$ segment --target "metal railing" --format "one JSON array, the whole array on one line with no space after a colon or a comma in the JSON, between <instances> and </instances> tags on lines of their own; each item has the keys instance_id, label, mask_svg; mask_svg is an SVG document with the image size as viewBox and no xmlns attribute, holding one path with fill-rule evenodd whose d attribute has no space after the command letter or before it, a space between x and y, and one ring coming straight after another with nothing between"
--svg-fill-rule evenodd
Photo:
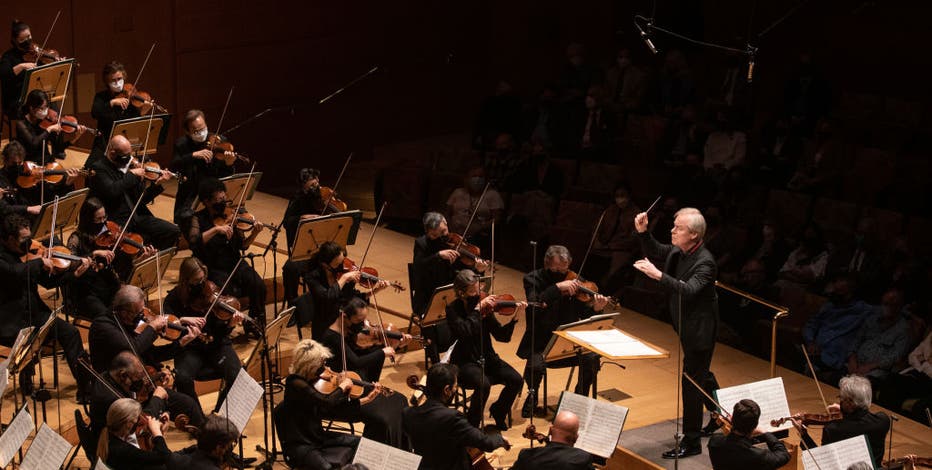
<instances>
[{"instance_id":1,"label":"metal railing","mask_svg":"<svg viewBox=\"0 0 932 470\"><path fill-rule=\"evenodd\" d=\"M715 281L716 287L726 290L754 302L767 307L775 311L771 321L771 343L770 366L770 378L776 377L776 346L778 321L783 318L789 316L789 309L766 300L753 294L744 291L719 281Z\"/></svg>"}]
</instances>

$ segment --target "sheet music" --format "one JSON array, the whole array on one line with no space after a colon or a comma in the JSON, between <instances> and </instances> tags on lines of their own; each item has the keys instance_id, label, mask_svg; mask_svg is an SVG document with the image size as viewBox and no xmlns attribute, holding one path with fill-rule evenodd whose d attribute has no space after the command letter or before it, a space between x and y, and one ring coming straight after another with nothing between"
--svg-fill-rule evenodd
<instances>
[{"instance_id":1,"label":"sheet music","mask_svg":"<svg viewBox=\"0 0 932 470\"><path fill-rule=\"evenodd\" d=\"M10 355L5 359L1 362L4 366L8 366L14 355L21 349L22 345L30 336L35 328L36 327L30 326L20 330L14 343L10 350Z\"/></svg>"},{"instance_id":2,"label":"sheet music","mask_svg":"<svg viewBox=\"0 0 932 470\"><path fill-rule=\"evenodd\" d=\"M737 402L743 399L751 399L759 405L761 412L759 427L767 432L789 429L793 424L789 421L778 427L769 426L772 420L783 418L791 416L783 382L781 377L774 378L720 389L714 392L718 401L729 415Z\"/></svg>"},{"instance_id":3,"label":"sheet music","mask_svg":"<svg viewBox=\"0 0 932 470\"><path fill-rule=\"evenodd\" d=\"M34 425L33 420L27 409L25 404L0 437L0 468L5 468L22 446L26 439L34 429Z\"/></svg>"},{"instance_id":4,"label":"sheet music","mask_svg":"<svg viewBox=\"0 0 932 470\"><path fill-rule=\"evenodd\" d=\"M247 373L242 367L229 392L219 410L218 414L225 416L229 419L236 425L239 432L242 433L264 392L263 387L259 384Z\"/></svg>"},{"instance_id":5,"label":"sheet music","mask_svg":"<svg viewBox=\"0 0 932 470\"><path fill-rule=\"evenodd\" d=\"M68 456L72 449L72 445L49 426L43 423L32 442L20 466L20 470L56 470L60 468Z\"/></svg>"},{"instance_id":6,"label":"sheet music","mask_svg":"<svg viewBox=\"0 0 932 470\"><path fill-rule=\"evenodd\" d=\"M420 464L422 456L405 451L362 437L358 446L352 463L358 463L366 465L370 470L416 470Z\"/></svg>"},{"instance_id":7,"label":"sheet music","mask_svg":"<svg viewBox=\"0 0 932 470\"><path fill-rule=\"evenodd\" d=\"M616 329L608 329L606 330L598 330L566 331L568 335L578 340L589 344L610 356L649 356L654 355L659 356L663 353L632 337L627 335Z\"/></svg>"},{"instance_id":8,"label":"sheet music","mask_svg":"<svg viewBox=\"0 0 932 470\"><path fill-rule=\"evenodd\" d=\"M591 398L568 392L562 392L560 404L557 412L564 411L570 411L578 416L580 422L579 435L574 447L605 458L611 457L618 443L627 414L628 408L607 402L602 402Z\"/></svg>"},{"instance_id":9,"label":"sheet music","mask_svg":"<svg viewBox=\"0 0 932 470\"><path fill-rule=\"evenodd\" d=\"M0 398L4 394L9 382L9 375L6 362L5 361L2 363L0 363Z\"/></svg>"},{"instance_id":10,"label":"sheet music","mask_svg":"<svg viewBox=\"0 0 932 470\"><path fill-rule=\"evenodd\" d=\"M860 435L845 440L813 448L808 451L801 451L804 470L845 470L851 465L862 461L868 463L873 467L873 460L865 435Z\"/></svg>"},{"instance_id":11,"label":"sheet music","mask_svg":"<svg viewBox=\"0 0 932 470\"><path fill-rule=\"evenodd\" d=\"M93 470L113 470L105 464L101 459L98 459L97 462L93 468Z\"/></svg>"},{"instance_id":12,"label":"sheet music","mask_svg":"<svg viewBox=\"0 0 932 470\"><path fill-rule=\"evenodd\" d=\"M448 350L441 355L440 359L440 363L448 363L450 359L458 341L459 340L455 340L452 345L448 348Z\"/></svg>"}]
</instances>

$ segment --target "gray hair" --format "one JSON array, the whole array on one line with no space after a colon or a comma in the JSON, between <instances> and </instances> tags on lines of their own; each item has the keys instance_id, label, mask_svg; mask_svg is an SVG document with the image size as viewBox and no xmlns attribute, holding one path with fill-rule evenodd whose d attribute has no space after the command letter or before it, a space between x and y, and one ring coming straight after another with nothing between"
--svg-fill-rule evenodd
<instances>
[{"instance_id":1,"label":"gray hair","mask_svg":"<svg viewBox=\"0 0 932 470\"><path fill-rule=\"evenodd\" d=\"M559 245L552 245L547 248L544 256L545 260L550 259L558 258L562 261L570 262L572 261L572 257L569 251L565 246Z\"/></svg>"},{"instance_id":2,"label":"gray hair","mask_svg":"<svg viewBox=\"0 0 932 470\"><path fill-rule=\"evenodd\" d=\"M857 375L848 375L839 381L840 396L842 400L846 399L850 401L853 406L857 409L867 410L870 406L872 402L872 389L870 381L865 377Z\"/></svg>"},{"instance_id":3,"label":"gray hair","mask_svg":"<svg viewBox=\"0 0 932 470\"><path fill-rule=\"evenodd\" d=\"M474 271L467 269L459 270L454 278L453 282L454 290L458 295L463 296L468 288L478 282L479 276Z\"/></svg>"},{"instance_id":4,"label":"gray hair","mask_svg":"<svg viewBox=\"0 0 932 470\"><path fill-rule=\"evenodd\" d=\"M293 360L289 370L293 373L306 379L310 378L325 365L326 361L332 357L331 351L325 346L311 339L304 339L297 344L294 350Z\"/></svg>"},{"instance_id":5,"label":"gray hair","mask_svg":"<svg viewBox=\"0 0 932 470\"><path fill-rule=\"evenodd\" d=\"M846 470L873 470L874 467L871 464L864 461L859 461L848 466Z\"/></svg>"},{"instance_id":6,"label":"gray hair","mask_svg":"<svg viewBox=\"0 0 932 470\"><path fill-rule=\"evenodd\" d=\"M128 284L121 287L114 296L112 303L112 311L122 311L127 310L127 307L134 303L145 300L147 295L138 287Z\"/></svg>"},{"instance_id":7,"label":"gray hair","mask_svg":"<svg viewBox=\"0 0 932 470\"><path fill-rule=\"evenodd\" d=\"M689 231L698 235L699 240L703 240L706 230L706 223L704 217L698 209L690 207L686 207L677 211L674 215L674 219L682 215L688 217L687 226Z\"/></svg>"},{"instance_id":8,"label":"gray hair","mask_svg":"<svg viewBox=\"0 0 932 470\"><path fill-rule=\"evenodd\" d=\"M422 222L425 231L436 229L446 218L440 213L436 212L428 212L423 215Z\"/></svg>"}]
</instances>

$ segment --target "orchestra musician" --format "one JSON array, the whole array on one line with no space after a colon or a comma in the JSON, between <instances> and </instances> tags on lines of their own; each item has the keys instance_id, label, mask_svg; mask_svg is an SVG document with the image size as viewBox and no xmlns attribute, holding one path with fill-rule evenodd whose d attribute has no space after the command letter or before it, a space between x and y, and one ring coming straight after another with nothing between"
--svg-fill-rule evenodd
<instances>
[{"instance_id":1,"label":"orchestra musician","mask_svg":"<svg viewBox=\"0 0 932 470\"><path fill-rule=\"evenodd\" d=\"M219 287L223 286L232 273L228 287L223 293L237 297L245 296L249 298L249 315L259 324L255 326L250 324L244 325L244 330L257 338L259 333L255 328L265 328L265 314L266 288L263 280L249 263L244 261L237 264L242 256L242 250L246 250L263 228L262 224L256 223L248 236L226 223L217 223L217 219L226 220L225 211L232 211L236 209L227 198L226 189L222 182L214 178L207 178L201 182L199 189L199 197L204 208L194 214L187 235L188 242L195 256L208 267L208 278Z\"/></svg>"},{"instance_id":2,"label":"orchestra musician","mask_svg":"<svg viewBox=\"0 0 932 470\"><path fill-rule=\"evenodd\" d=\"M91 431L95 437L101 435L107 424L107 415L112 404L121 398L130 398L140 402L143 412L150 416L165 420L166 403L169 399L167 391L163 387L158 385L153 388L148 380L146 369L137 357L131 351L127 350L116 354L110 360L106 369L99 374L102 381L95 380L90 387L89 414ZM198 425L203 422L203 416L199 417ZM97 448L99 443L95 442L91 448ZM196 420L192 415L192 425Z\"/></svg>"},{"instance_id":3,"label":"orchestra musician","mask_svg":"<svg viewBox=\"0 0 932 470\"><path fill-rule=\"evenodd\" d=\"M714 375L710 370L718 323L718 301L714 283L717 271L714 257L703 244L706 224L702 214L695 208L683 208L676 213L671 231L671 244L660 244L647 229L649 224L647 213L641 212L635 218L635 228L639 234L641 248L647 257L634 263L634 267L652 279L659 281L658 285L668 296L668 304L673 326L678 332L684 356L683 371L694 379L709 395L719 387ZM713 420L701 429L703 403L711 412L717 408L689 383L684 375L682 379L683 422L684 438L680 447L664 452L663 457L669 459L681 458L701 454L702 450L700 440L702 434L711 434L717 427ZM662 271L653 265L648 259L665 259Z\"/></svg>"},{"instance_id":4,"label":"orchestra musician","mask_svg":"<svg viewBox=\"0 0 932 470\"><path fill-rule=\"evenodd\" d=\"M363 293L356 289L361 273L357 270L344 271L345 248L330 240L319 245L318 251L312 258L312 268L306 275L309 291L295 300L297 321L300 327L310 322L312 338L320 340L328 329L340 315L340 308L352 298L357 297L367 300L371 295L384 289L391 284L385 280L380 280L369 293Z\"/></svg>"},{"instance_id":5,"label":"orchestra musician","mask_svg":"<svg viewBox=\"0 0 932 470\"><path fill-rule=\"evenodd\" d=\"M545 446L526 449L521 450L511 470L546 470L550 469L571 470L593 470L593 457L589 452L573 447L578 438L579 418L573 412L564 410L557 413L550 428L547 442Z\"/></svg>"},{"instance_id":6,"label":"orchestra musician","mask_svg":"<svg viewBox=\"0 0 932 470\"><path fill-rule=\"evenodd\" d=\"M173 157L170 168L175 172L184 177L178 184L174 207L174 222L181 226L185 226L193 213L193 206L196 201L201 183L208 178L219 178L233 175L235 167L215 158L213 150L208 147L208 129L203 111L196 109L191 109L184 114L182 124L185 134L175 141Z\"/></svg>"},{"instance_id":7,"label":"orchestra musician","mask_svg":"<svg viewBox=\"0 0 932 470\"><path fill-rule=\"evenodd\" d=\"M744 399L735 404L731 416L732 429L728 435L715 433L710 439L708 443L709 456L714 470L743 470L752 468L762 470L775 470L787 464L791 458L784 444L771 433L762 431L758 426L760 415L760 407L754 400ZM755 445L759 441L766 443L766 449Z\"/></svg>"},{"instance_id":8,"label":"orchestra musician","mask_svg":"<svg viewBox=\"0 0 932 470\"><path fill-rule=\"evenodd\" d=\"M528 273L522 278L527 301L544 303L545 307L537 307L529 310L527 316L528 324L517 351L517 355L527 361L524 371L524 379L530 389L535 391L525 400L522 410L522 417L530 417L537 407L539 386L546 368L561 368L579 366L581 372L574 392L584 396L588 395L600 366L600 357L596 354L584 354L579 358L573 357L545 363L543 353L554 330L561 325L581 320L602 311L608 302L607 297L597 294L586 304L575 297L579 285L576 280L567 280L572 257L568 249L560 245L552 245L545 251L543 268ZM533 351L531 346L533 338Z\"/></svg>"},{"instance_id":9,"label":"orchestra musician","mask_svg":"<svg viewBox=\"0 0 932 470\"><path fill-rule=\"evenodd\" d=\"M73 189L73 180L78 173L78 169L70 169L66 170L65 178L58 184L46 183L38 183L32 187L24 188L18 183L18 177L24 174L25 149L20 142L14 140L8 143L3 149L3 171L0 171L0 188L7 189L15 189L15 193L6 194L0 203L0 213L14 213L22 215L31 220L40 213L42 202L49 202L56 196L63 196Z\"/></svg>"},{"instance_id":10,"label":"orchestra musician","mask_svg":"<svg viewBox=\"0 0 932 470\"><path fill-rule=\"evenodd\" d=\"M338 356L342 354L344 344L346 345L345 354L348 368L359 373L363 380L373 382L379 380L386 357L395 357L395 351L393 347L379 343L370 345L366 344L360 345L359 341L370 341L374 337L379 338L379 333L375 331L365 331L369 326L367 322L367 303L360 298L353 296L341 309L341 313L320 339L320 342L330 350L336 352ZM342 362L338 360L332 360L328 364L334 371L342 372ZM402 338L402 344L412 337L405 333Z\"/></svg>"},{"instance_id":11,"label":"orchestra musician","mask_svg":"<svg viewBox=\"0 0 932 470\"><path fill-rule=\"evenodd\" d=\"M446 363L436 363L428 370L425 393L427 398L423 405L407 408L403 415L404 428L411 441L414 452L422 456L420 470L468 470L472 469L471 460L467 448L475 448L485 452L490 452L500 447L511 448L508 442L500 433L486 434L472 425L455 410L449 407L457 393L458 387L457 379L459 372L455 365Z\"/></svg>"},{"instance_id":12,"label":"orchestra musician","mask_svg":"<svg viewBox=\"0 0 932 470\"><path fill-rule=\"evenodd\" d=\"M47 93L39 89L34 89L28 93L21 110L21 119L17 121L15 139L22 144L26 151L26 159L38 163L42 163L65 158L65 149L70 146L71 142L65 140L61 125L57 122L48 125L47 117L50 109L50 101ZM80 138L86 130L86 126L78 125L73 140ZM43 128L43 122L48 126Z\"/></svg>"},{"instance_id":13,"label":"orchestra musician","mask_svg":"<svg viewBox=\"0 0 932 470\"><path fill-rule=\"evenodd\" d=\"M115 60L103 66L102 77L105 88L94 95L91 112L92 117L96 120L96 127L100 134L95 137L91 154L85 165L89 167L95 160L103 155L107 146L107 140L110 136L115 121L134 118L140 115L137 107L133 106L129 98L120 96L123 91L127 73L123 64Z\"/></svg>"},{"instance_id":14,"label":"orchestra musician","mask_svg":"<svg viewBox=\"0 0 932 470\"><path fill-rule=\"evenodd\" d=\"M25 262L21 259L28 251L32 242L30 224L24 217L15 214L3 218L0 222L0 285L4 286L0 291L0 345L13 346L20 329L30 326L41 327L53 312L39 295L38 286L53 288L66 281L66 277L80 277L91 267L91 261L85 258L81 263L72 262L73 270L65 273L56 273L49 258L44 257ZM80 334L72 324L56 316L46 337L47 342L57 341L62 347L66 361L78 388L77 395L79 401L84 401L85 388L89 377L78 363L79 358L87 357ZM34 360L20 370L19 380L21 392L28 397L33 391Z\"/></svg>"},{"instance_id":15,"label":"orchestra musician","mask_svg":"<svg viewBox=\"0 0 932 470\"><path fill-rule=\"evenodd\" d=\"M324 214L323 206L325 202L321 196L319 177L319 170L311 168L302 168L298 174L298 182L300 189L290 200L283 219L289 253L295 241L297 228L300 221L314 218ZM312 265L310 260L298 261L287 260L282 266L282 278L284 290L284 298L290 305L294 305L295 300L298 296L299 279L310 270Z\"/></svg>"},{"instance_id":16,"label":"orchestra musician","mask_svg":"<svg viewBox=\"0 0 932 470\"><path fill-rule=\"evenodd\" d=\"M234 446L240 436L236 427L228 418L215 414L210 414L199 430L196 445L170 455L167 468L193 470L217 470L233 468L243 468L250 465L256 459L251 457L243 458L241 462L237 455L232 452Z\"/></svg>"},{"instance_id":17,"label":"orchestra musician","mask_svg":"<svg viewBox=\"0 0 932 470\"><path fill-rule=\"evenodd\" d=\"M164 184L171 177L168 172L164 172L146 189L145 184L145 169L141 166L133 165L132 146L126 136L118 135L111 138L106 158L95 161L90 167L95 173L89 180L90 196L98 197L102 201L111 220L122 226L129 224L128 229L141 234L146 241L160 250L176 246L180 232L176 225L154 216L146 206L164 191ZM136 202L142 197L132 221L128 220Z\"/></svg>"},{"instance_id":18,"label":"orchestra musician","mask_svg":"<svg viewBox=\"0 0 932 470\"><path fill-rule=\"evenodd\" d=\"M164 424L156 417L149 415L144 419L145 429L140 429L139 423L142 412L142 405L134 398L119 398L111 404L106 415L106 426L98 437L97 457L111 468L131 468L139 470L165 470L165 465L171 452L167 445L163 436ZM142 432L146 432L151 440L152 450L142 450L140 442Z\"/></svg>"},{"instance_id":19,"label":"orchestra musician","mask_svg":"<svg viewBox=\"0 0 932 470\"><path fill-rule=\"evenodd\" d=\"M481 296L478 274L470 270L460 270L453 281L456 299L446 307L447 322L457 343L450 361L459 367L459 381L465 388L474 389L467 417L470 424L481 428L486 403L492 384L504 384L503 388L496 402L488 407L497 427L503 431L508 429L507 415L523 385L521 377L515 369L498 356L493 346L492 337L501 342L510 342L517 321L516 316L506 324L502 325L491 311L495 302L495 295Z\"/></svg>"},{"instance_id":20,"label":"orchestra musician","mask_svg":"<svg viewBox=\"0 0 932 470\"><path fill-rule=\"evenodd\" d=\"M207 268L197 257L189 257L184 260L179 268L178 283L165 297L163 305L164 313L180 317L188 314L203 335L208 335L183 346L175 357L174 365L176 389L198 402L194 381L206 372L212 372L223 377L223 386L219 393L213 412L218 411L242 367L242 361L233 349L230 334L235 326L243 321L244 317L243 313L238 311L227 321L223 321L214 314L207 314L206 319L199 316L204 314L193 312L192 304L196 302L212 302L212 297L207 291Z\"/></svg>"},{"instance_id":21,"label":"orchestra musician","mask_svg":"<svg viewBox=\"0 0 932 470\"><path fill-rule=\"evenodd\" d=\"M11 48L4 52L0 60L0 88L2 88L2 104L3 112L9 119L14 120L19 118L21 92L23 88L24 78L23 71L35 68L37 63L25 61L25 54L35 47L29 26L25 23L18 20L13 20L11 28Z\"/></svg>"},{"instance_id":22,"label":"orchestra musician","mask_svg":"<svg viewBox=\"0 0 932 470\"><path fill-rule=\"evenodd\" d=\"M98 198L90 197L85 200L79 211L78 225L69 237L67 243L69 250L77 256L88 257L97 262L96 269L90 270L79 278L68 284L65 293L77 312L93 320L98 317L108 315L114 296L132 269L133 261L132 257L123 251L98 246L96 242L98 236L106 231L107 217L106 209ZM145 245L138 255L145 258L154 254L158 251L150 245Z\"/></svg>"},{"instance_id":23,"label":"orchestra musician","mask_svg":"<svg viewBox=\"0 0 932 470\"><path fill-rule=\"evenodd\" d=\"M189 331L177 341L159 346L154 345L160 334L168 327L166 317L161 315L152 315L147 321L143 321L146 315L146 295L139 287L124 284L115 294L110 314L97 317L93 320L88 335L91 363L96 370L106 370L112 358L125 351L139 355L140 367L149 366L156 371L161 370L161 363L174 357L179 349L198 339L200 332L197 325L203 320L199 317L183 317L179 320ZM204 419L204 414L197 401L185 394L170 389L165 392L166 407L173 418L181 413L190 417L192 426L200 426Z\"/></svg>"}]
</instances>

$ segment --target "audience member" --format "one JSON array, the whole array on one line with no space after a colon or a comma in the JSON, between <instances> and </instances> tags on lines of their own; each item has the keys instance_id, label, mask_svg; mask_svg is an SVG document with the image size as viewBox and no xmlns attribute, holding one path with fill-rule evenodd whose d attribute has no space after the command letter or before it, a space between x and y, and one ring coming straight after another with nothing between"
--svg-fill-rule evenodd
<instances>
[{"instance_id":1,"label":"audience member","mask_svg":"<svg viewBox=\"0 0 932 470\"><path fill-rule=\"evenodd\" d=\"M910 324L903 310L905 302L902 290L894 288L889 290L883 295L881 307L865 319L858 332L852 350L847 361L847 373L866 377L876 384L888 376L896 365L901 363L908 353L911 343L909 334Z\"/></svg>"},{"instance_id":2,"label":"audience member","mask_svg":"<svg viewBox=\"0 0 932 470\"><path fill-rule=\"evenodd\" d=\"M811 223L803 230L801 239L797 248L792 251L778 273L783 288L794 286L812 290L818 287L825 276L828 258L828 252L823 239L821 230L816 224Z\"/></svg>"},{"instance_id":3,"label":"audience member","mask_svg":"<svg viewBox=\"0 0 932 470\"><path fill-rule=\"evenodd\" d=\"M850 351L852 351L858 330L873 308L861 300L856 300L854 280L845 275L838 275L829 285L829 299L821 308L817 314L807 320L802 331L805 347L816 371L820 376L831 377L844 369Z\"/></svg>"}]
</instances>

